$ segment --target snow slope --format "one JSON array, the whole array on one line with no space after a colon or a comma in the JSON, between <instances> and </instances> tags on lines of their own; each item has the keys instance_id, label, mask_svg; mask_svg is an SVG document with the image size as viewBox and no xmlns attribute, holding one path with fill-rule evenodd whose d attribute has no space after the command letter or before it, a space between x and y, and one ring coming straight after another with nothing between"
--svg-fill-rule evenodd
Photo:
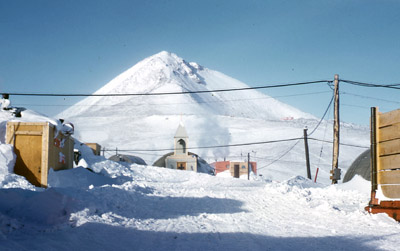
<instances>
[{"instance_id":1,"label":"snow slope","mask_svg":"<svg viewBox=\"0 0 400 251\"><path fill-rule=\"evenodd\" d=\"M115 153L117 148L121 153L136 155L142 158L150 165L166 153L172 151L174 133L182 119L189 135L189 146L190 150L209 162L226 159L246 160L248 152L258 164L259 172L270 179L285 180L294 175L305 175L304 143L298 140L267 144L220 148L196 148L206 146L216 146L271 141L303 137L303 129L307 126L310 131L317 126L318 119L306 113L272 98L265 94L255 90L248 91L208 93L200 94L180 95L104 97L88 97L57 116L74 123L77 132L75 136L83 142L97 142L108 150L104 155L109 156ZM161 52L138 63L118 76L94 94L139 93L143 94L152 93L211 90L234 88L245 88L250 86L223 74L204 67L196 63L189 63L171 52ZM313 176L318 168L321 179L328 183L332 152L331 144L313 140L309 142ZM353 125L343 124L341 135L343 143L369 147L368 129ZM343 146L340 155L340 167L345 170L364 148ZM332 123L324 121L311 137L325 141L332 141ZM281 118L294 118L286 122ZM168 149L163 151L154 151L158 149Z\"/></svg>"}]
</instances>

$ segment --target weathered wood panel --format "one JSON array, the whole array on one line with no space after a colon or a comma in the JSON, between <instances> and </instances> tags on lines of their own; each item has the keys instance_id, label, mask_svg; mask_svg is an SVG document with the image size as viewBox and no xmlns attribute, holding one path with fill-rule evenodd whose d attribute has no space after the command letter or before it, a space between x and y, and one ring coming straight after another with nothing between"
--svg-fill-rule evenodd
<instances>
[{"instance_id":1,"label":"weathered wood panel","mask_svg":"<svg viewBox=\"0 0 400 251\"><path fill-rule=\"evenodd\" d=\"M382 194L388 198L395 199L399 199L400 197L400 185L381 185Z\"/></svg>"},{"instance_id":2,"label":"weathered wood panel","mask_svg":"<svg viewBox=\"0 0 400 251\"><path fill-rule=\"evenodd\" d=\"M382 143L382 141L386 141L394 139L400 139L400 124L398 123L399 124L394 124L386 127L380 128L378 134L379 132L379 139Z\"/></svg>"},{"instance_id":3,"label":"weathered wood panel","mask_svg":"<svg viewBox=\"0 0 400 251\"><path fill-rule=\"evenodd\" d=\"M15 135L34 135L41 136L42 134L42 132L36 131L17 131L16 130Z\"/></svg>"},{"instance_id":4,"label":"weathered wood panel","mask_svg":"<svg viewBox=\"0 0 400 251\"><path fill-rule=\"evenodd\" d=\"M379 156L381 156L393 154L399 154L400 152L400 139L395 139L397 140L386 141L378 144L378 148Z\"/></svg>"},{"instance_id":5,"label":"weathered wood panel","mask_svg":"<svg viewBox=\"0 0 400 251\"><path fill-rule=\"evenodd\" d=\"M400 123L400 109L392 111L385 113L380 113L379 116L379 126L382 127L393 124Z\"/></svg>"},{"instance_id":6,"label":"weathered wood panel","mask_svg":"<svg viewBox=\"0 0 400 251\"><path fill-rule=\"evenodd\" d=\"M55 171L73 168L73 155L74 141L72 137L64 135L60 133L57 134L57 137L54 137L56 133L53 129L50 132L49 153L49 159L48 161L49 169L51 168L55 170Z\"/></svg>"},{"instance_id":7,"label":"weathered wood panel","mask_svg":"<svg viewBox=\"0 0 400 251\"><path fill-rule=\"evenodd\" d=\"M380 162L378 166L378 171L393 169L400 169L400 154L396 154L398 155L392 155L380 157L378 161Z\"/></svg>"},{"instance_id":8,"label":"weathered wood panel","mask_svg":"<svg viewBox=\"0 0 400 251\"><path fill-rule=\"evenodd\" d=\"M14 173L24 176L31 183L36 186L42 186L42 157L42 140L41 136L29 135L19 135L15 138L14 149L17 157L16 162L14 169ZM29 145L35 145L35 147L26 147Z\"/></svg>"},{"instance_id":9,"label":"weathered wood panel","mask_svg":"<svg viewBox=\"0 0 400 251\"><path fill-rule=\"evenodd\" d=\"M389 171L382 171L378 172L378 184L400 184L400 170L393 170Z\"/></svg>"}]
</instances>

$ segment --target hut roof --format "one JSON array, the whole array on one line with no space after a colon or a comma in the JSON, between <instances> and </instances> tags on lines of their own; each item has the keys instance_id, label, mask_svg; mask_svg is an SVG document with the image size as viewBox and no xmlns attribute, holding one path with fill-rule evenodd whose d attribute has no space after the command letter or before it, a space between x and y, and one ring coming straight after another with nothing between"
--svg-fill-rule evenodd
<instances>
[{"instance_id":1,"label":"hut roof","mask_svg":"<svg viewBox=\"0 0 400 251\"><path fill-rule=\"evenodd\" d=\"M351 165L347 171L344 177L343 182L347 182L351 180L355 175L359 175L365 179L369 181L371 180L371 175L370 154L370 149L368 149L357 157Z\"/></svg>"},{"instance_id":2,"label":"hut roof","mask_svg":"<svg viewBox=\"0 0 400 251\"><path fill-rule=\"evenodd\" d=\"M137 156L130 155L126 155L118 154L110 157L109 160L125 162L129 163L133 163L141 165L147 165L145 161L141 158Z\"/></svg>"}]
</instances>

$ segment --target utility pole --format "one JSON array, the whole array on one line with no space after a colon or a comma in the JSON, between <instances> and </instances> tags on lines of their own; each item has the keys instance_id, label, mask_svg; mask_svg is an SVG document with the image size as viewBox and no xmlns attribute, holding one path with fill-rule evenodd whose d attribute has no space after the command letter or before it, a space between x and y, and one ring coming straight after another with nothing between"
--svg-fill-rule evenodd
<instances>
[{"instance_id":1,"label":"utility pole","mask_svg":"<svg viewBox=\"0 0 400 251\"><path fill-rule=\"evenodd\" d=\"M248 181L250 178L250 153L248 153Z\"/></svg>"},{"instance_id":2,"label":"utility pole","mask_svg":"<svg viewBox=\"0 0 400 251\"><path fill-rule=\"evenodd\" d=\"M311 180L312 179L311 175L310 164L309 156L308 139L307 130L309 129L305 128L304 131L304 138L305 150L306 160L307 174L307 178Z\"/></svg>"},{"instance_id":3,"label":"utility pole","mask_svg":"<svg viewBox=\"0 0 400 251\"><path fill-rule=\"evenodd\" d=\"M334 115L333 136L333 152L331 176L330 177L332 180L332 184L337 184L338 180L340 180L340 176L341 172L339 168L338 169L339 147L339 131L340 127L339 114L339 75L335 73L334 80Z\"/></svg>"}]
</instances>

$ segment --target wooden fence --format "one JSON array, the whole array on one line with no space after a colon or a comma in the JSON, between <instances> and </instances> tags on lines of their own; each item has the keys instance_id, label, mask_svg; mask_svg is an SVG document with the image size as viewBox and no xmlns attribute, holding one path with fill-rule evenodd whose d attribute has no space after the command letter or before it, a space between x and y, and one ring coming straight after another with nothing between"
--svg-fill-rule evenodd
<instances>
[{"instance_id":1,"label":"wooden fence","mask_svg":"<svg viewBox=\"0 0 400 251\"><path fill-rule=\"evenodd\" d=\"M400 220L400 109L385 113L380 113L377 107L372 107L371 110L371 191L371 200L368 207L365 208L372 213L378 213L385 212L397 220ZM384 195L377 198L377 193Z\"/></svg>"}]
</instances>

